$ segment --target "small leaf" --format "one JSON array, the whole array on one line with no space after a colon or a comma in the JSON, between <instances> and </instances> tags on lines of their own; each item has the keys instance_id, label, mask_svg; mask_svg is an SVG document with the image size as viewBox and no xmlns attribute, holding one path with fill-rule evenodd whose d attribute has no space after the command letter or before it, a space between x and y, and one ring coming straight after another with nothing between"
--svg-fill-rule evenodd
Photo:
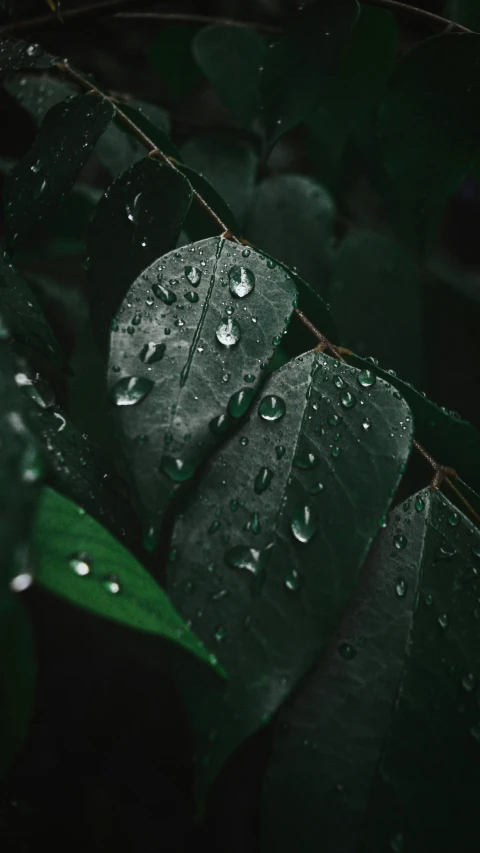
<instances>
[{"instance_id":1,"label":"small leaf","mask_svg":"<svg viewBox=\"0 0 480 853\"><path fill-rule=\"evenodd\" d=\"M368 388L361 385L359 372L326 356L308 352L271 375L249 420L207 465L202 480L175 524L172 541L177 556L167 575L168 590L177 607L225 666L230 682L220 709L198 710L207 720L206 728L197 721L198 783L203 795L230 752L274 714L320 654L351 596L361 567L399 483L411 448L412 432L407 403L395 397L390 386L379 380ZM187 583L195 584L192 593L184 594ZM208 736L216 729L215 741Z\"/></svg>"},{"instance_id":2,"label":"small leaf","mask_svg":"<svg viewBox=\"0 0 480 853\"><path fill-rule=\"evenodd\" d=\"M210 209L216 214L222 225L208 212L195 195L191 206L186 217L184 227L191 241L198 241L210 236L217 236L224 224L231 233L238 235L240 230L234 215L227 204L207 179L188 165L179 162L175 165L188 181L192 188L207 204Z\"/></svg>"},{"instance_id":3,"label":"small leaf","mask_svg":"<svg viewBox=\"0 0 480 853\"><path fill-rule=\"evenodd\" d=\"M282 135L305 119L314 109L339 65L342 53L359 13L359 4L354 0L328 0L328 2L307 4L299 11L283 36L267 52L261 77L261 90L267 133L271 145Z\"/></svg>"},{"instance_id":4,"label":"small leaf","mask_svg":"<svg viewBox=\"0 0 480 853\"><path fill-rule=\"evenodd\" d=\"M38 564L37 577L38 583L52 593L87 611L135 630L158 635L181 646L211 666L216 666L215 660L185 625L164 592L129 552L92 518L72 502L46 487L43 493L35 528L34 543Z\"/></svg>"},{"instance_id":5,"label":"small leaf","mask_svg":"<svg viewBox=\"0 0 480 853\"><path fill-rule=\"evenodd\" d=\"M290 277L284 270L272 271L267 260L252 249L217 237L185 247L162 258L143 272L127 293L111 336L109 363L109 388L120 439L142 502L146 521L157 530L163 514L177 486L192 477L195 469L219 443L227 430L246 412L290 316L297 291Z\"/></svg>"},{"instance_id":6,"label":"small leaf","mask_svg":"<svg viewBox=\"0 0 480 853\"><path fill-rule=\"evenodd\" d=\"M181 157L187 165L199 172L209 181L231 210L239 223L243 222L254 193L256 172L258 164L258 156L250 142L238 135L216 133L192 137L181 148Z\"/></svg>"},{"instance_id":7,"label":"small leaf","mask_svg":"<svg viewBox=\"0 0 480 853\"><path fill-rule=\"evenodd\" d=\"M245 229L248 240L294 269L320 294L326 295L330 276L335 206L330 194L311 177L300 175L279 175L266 178L256 189L253 206L249 213Z\"/></svg>"},{"instance_id":8,"label":"small leaf","mask_svg":"<svg viewBox=\"0 0 480 853\"><path fill-rule=\"evenodd\" d=\"M421 384L423 379L422 309L418 268L409 255L392 239L361 230L355 230L344 239L334 260L331 289L329 293L331 309L338 327L340 343L362 356L373 355L396 370L400 370L411 382Z\"/></svg>"},{"instance_id":9,"label":"small leaf","mask_svg":"<svg viewBox=\"0 0 480 853\"><path fill-rule=\"evenodd\" d=\"M90 230L87 247L89 258L89 270L88 285L93 322L100 343L105 346L108 329L130 284L153 260L171 249L175 245L191 201L191 188L179 172L150 158L144 158L122 175L114 182L98 204Z\"/></svg>"},{"instance_id":10,"label":"small leaf","mask_svg":"<svg viewBox=\"0 0 480 853\"><path fill-rule=\"evenodd\" d=\"M259 88L261 67L264 59L267 47L263 38L253 30L236 26L214 25L201 29L194 39L192 46L193 55L206 77L218 94L225 107L233 112L244 126L248 126L259 114L261 105Z\"/></svg>"},{"instance_id":11,"label":"small leaf","mask_svg":"<svg viewBox=\"0 0 480 853\"><path fill-rule=\"evenodd\" d=\"M400 198L408 204L413 215L412 227L417 235L417 250L422 257L436 231L447 199L470 172L477 153L477 139L480 128L480 120L475 106L480 92L480 35L450 34L429 39L407 53L398 66L382 104L379 119L379 131L382 139L385 164Z\"/></svg>"},{"instance_id":12,"label":"small leaf","mask_svg":"<svg viewBox=\"0 0 480 853\"><path fill-rule=\"evenodd\" d=\"M28 44L22 41L17 41L0 39L0 75L4 75L11 72L25 68L45 69L53 66L58 62L56 58L43 51L39 44Z\"/></svg>"},{"instance_id":13,"label":"small leaf","mask_svg":"<svg viewBox=\"0 0 480 853\"><path fill-rule=\"evenodd\" d=\"M192 55L192 42L199 29L199 25L184 23L165 26L151 44L148 54L148 60L149 64L159 77L174 102L180 101L197 85L203 80L202 74Z\"/></svg>"},{"instance_id":14,"label":"small leaf","mask_svg":"<svg viewBox=\"0 0 480 853\"><path fill-rule=\"evenodd\" d=\"M7 177L3 192L8 241L13 245L25 240L36 224L53 212L73 185L80 171L99 138L113 118L113 107L107 100L95 98L90 95L80 95L52 108L47 114L32 148Z\"/></svg>"}]
</instances>

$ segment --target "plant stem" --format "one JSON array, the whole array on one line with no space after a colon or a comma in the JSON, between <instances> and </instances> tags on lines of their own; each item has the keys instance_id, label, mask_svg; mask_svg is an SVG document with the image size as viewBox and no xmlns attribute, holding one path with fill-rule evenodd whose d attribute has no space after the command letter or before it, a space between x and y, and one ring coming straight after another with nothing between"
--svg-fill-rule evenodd
<instances>
[{"instance_id":1,"label":"plant stem","mask_svg":"<svg viewBox=\"0 0 480 853\"><path fill-rule=\"evenodd\" d=\"M464 496L453 482L451 478L456 479L458 476L454 469L439 464L418 441L414 439L413 444L414 447L430 465L433 469L434 475L430 485L432 489L438 490L444 482L451 488L461 502L477 522L480 527L480 516L470 503Z\"/></svg>"},{"instance_id":2,"label":"plant stem","mask_svg":"<svg viewBox=\"0 0 480 853\"><path fill-rule=\"evenodd\" d=\"M398 12L425 19L430 21L438 26L446 28L453 28L465 33L472 33L472 30L456 22L434 13L408 4L397 0L360 0L368 5L372 5L389 9L393 12Z\"/></svg>"}]
</instances>

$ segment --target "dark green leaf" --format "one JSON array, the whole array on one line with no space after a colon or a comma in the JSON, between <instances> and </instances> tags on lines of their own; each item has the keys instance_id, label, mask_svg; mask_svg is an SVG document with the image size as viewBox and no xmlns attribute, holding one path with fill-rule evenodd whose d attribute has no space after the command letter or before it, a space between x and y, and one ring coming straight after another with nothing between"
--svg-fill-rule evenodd
<instances>
[{"instance_id":1,"label":"dark green leaf","mask_svg":"<svg viewBox=\"0 0 480 853\"><path fill-rule=\"evenodd\" d=\"M183 163L176 163L177 167L189 182L194 191L205 201L210 209L215 213L214 218L194 194L193 201L186 218L184 228L191 241L198 241L218 234L224 226L232 233L238 235L240 230L232 211L207 179L198 172Z\"/></svg>"},{"instance_id":2,"label":"dark green leaf","mask_svg":"<svg viewBox=\"0 0 480 853\"><path fill-rule=\"evenodd\" d=\"M420 254L424 253L438 225L447 198L470 172L478 151L477 140L480 130L480 117L476 105L480 92L480 35L450 34L429 39L409 52L400 63L381 106L379 121L379 131L382 139L385 164L400 197L409 205L413 216L412 225L417 235L417 247Z\"/></svg>"},{"instance_id":3,"label":"dark green leaf","mask_svg":"<svg viewBox=\"0 0 480 853\"><path fill-rule=\"evenodd\" d=\"M56 58L43 51L39 44L28 44L22 41L16 41L4 39L0 39L0 74L4 75L13 71L25 68L45 69L53 66L58 62Z\"/></svg>"},{"instance_id":4,"label":"dark green leaf","mask_svg":"<svg viewBox=\"0 0 480 853\"><path fill-rule=\"evenodd\" d=\"M322 355L308 352L272 375L262 390L262 398L245 425L207 466L202 480L175 525L172 542L177 552L168 574L168 587L173 601L206 644L216 653L228 673L229 685L220 708L212 708L207 729L198 730L199 785L203 794L230 752L274 714L319 655L351 597L361 567L395 493L410 452L412 433L408 407L383 380L370 385L371 376Z\"/></svg>"},{"instance_id":5,"label":"dark green leaf","mask_svg":"<svg viewBox=\"0 0 480 853\"><path fill-rule=\"evenodd\" d=\"M425 541L425 522L431 499L428 491L409 500L407 512L396 510L389 515L386 529L381 531L368 556L353 601L323 655L296 694L280 712L276 721L272 752L264 784L263 835L262 852L291 850L308 851L320 848L327 853L357 853L375 773L389 725L407 652L417 599Z\"/></svg>"},{"instance_id":6,"label":"dark green leaf","mask_svg":"<svg viewBox=\"0 0 480 853\"><path fill-rule=\"evenodd\" d=\"M208 134L192 138L181 147L181 157L187 165L204 175L231 209L239 223L243 223L248 208L253 196L258 159L257 154L250 142L238 135L224 134Z\"/></svg>"},{"instance_id":7,"label":"dark green leaf","mask_svg":"<svg viewBox=\"0 0 480 853\"><path fill-rule=\"evenodd\" d=\"M261 67L267 48L264 38L251 29L234 26L213 25L202 29L196 36L192 45L193 54L198 64L226 107L234 113L243 125L249 125L259 114L261 105L259 88Z\"/></svg>"},{"instance_id":8,"label":"dark green leaf","mask_svg":"<svg viewBox=\"0 0 480 853\"><path fill-rule=\"evenodd\" d=\"M362 356L372 355L395 370L400 370L410 381L421 385L423 378L423 352L421 318L420 286L417 266L410 256L392 239L361 230L354 230L342 243L334 261L329 302L338 327L340 343Z\"/></svg>"},{"instance_id":9,"label":"dark green leaf","mask_svg":"<svg viewBox=\"0 0 480 853\"><path fill-rule=\"evenodd\" d=\"M106 100L93 97L87 94L77 96L52 108L45 117L38 135L31 149L6 178L3 194L8 241L13 245L25 240L36 224L54 212L66 193L71 188L99 138L113 118L114 113L112 105Z\"/></svg>"},{"instance_id":10,"label":"dark green leaf","mask_svg":"<svg viewBox=\"0 0 480 853\"><path fill-rule=\"evenodd\" d=\"M204 79L193 57L192 50L192 42L199 29L198 25L181 23L164 27L160 33L151 44L148 56L149 64L158 75L174 101L179 101Z\"/></svg>"},{"instance_id":11,"label":"dark green leaf","mask_svg":"<svg viewBox=\"0 0 480 853\"><path fill-rule=\"evenodd\" d=\"M104 618L136 630L158 635L178 644L210 665L216 667L216 660L187 628L165 593L129 552L119 543L97 522L76 505L49 488L44 489L35 528L34 543L38 563L37 580L46 589L75 605Z\"/></svg>"},{"instance_id":12,"label":"dark green leaf","mask_svg":"<svg viewBox=\"0 0 480 853\"><path fill-rule=\"evenodd\" d=\"M362 5L361 12L341 60L339 68L321 99L319 107L308 117L307 124L311 139L311 151L320 176L331 184L332 171L338 172L344 147L349 136L375 109L383 93L394 64L397 42L397 27L394 17L387 11Z\"/></svg>"},{"instance_id":13,"label":"dark green leaf","mask_svg":"<svg viewBox=\"0 0 480 853\"><path fill-rule=\"evenodd\" d=\"M133 101L131 104L120 103L119 108L155 145L159 149L168 156L178 158L178 152L175 146L170 140L167 134L169 126L168 118L165 112L160 108L153 105L142 102L137 102ZM129 129L124 125L119 122L119 128L125 133ZM139 148L145 153L145 147L139 142Z\"/></svg>"},{"instance_id":14,"label":"dark green leaf","mask_svg":"<svg viewBox=\"0 0 480 853\"><path fill-rule=\"evenodd\" d=\"M332 255L333 226L335 214L335 205L329 193L312 178L301 175L279 175L267 178L256 188L253 206L246 221L246 235L250 241L297 271L319 293L326 295L329 281Z\"/></svg>"},{"instance_id":15,"label":"dark green leaf","mask_svg":"<svg viewBox=\"0 0 480 853\"><path fill-rule=\"evenodd\" d=\"M305 5L298 13L285 33L267 53L261 77L261 90L267 133L271 145L286 132L300 123L310 114L327 88L331 78L338 68L343 51L359 13L359 4L354 0L327 0L327 2L315 2Z\"/></svg>"},{"instance_id":16,"label":"dark green leaf","mask_svg":"<svg viewBox=\"0 0 480 853\"><path fill-rule=\"evenodd\" d=\"M381 369L371 360L348 355L348 361L360 369L367 369L395 386L407 402L413 414L415 437L440 464L455 468L459 476L480 492L480 435L473 425L464 420L457 414L429 400L424 393L418 391L411 385L396 376L395 372Z\"/></svg>"},{"instance_id":17,"label":"dark green leaf","mask_svg":"<svg viewBox=\"0 0 480 853\"><path fill-rule=\"evenodd\" d=\"M144 519L157 531L163 514L177 486L191 477L198 466L247 410L291 314L296 293L295 286L287 272L271 269L270 262L253 250L221 238L211 239L189 246L161 258L141 275L129 290L112 332L109 365L109 387L120 438L142 503Z\"/></svg>"},{"instance_id":18,"label":"dark green leaf","mask_svg":"<svg viewBox=\"0 0 480 853\"><path fill-rule=\"evenodd\" d=\"M140 273L157 258L175 246L183 222L191 203L191 190L188 183L177 170L145 157L114 182L98 204L90 230L87 248L89 256L89 294L94 327L103 346L106 342L107 330L128 288Z\"/></svg>"},{"instance_id":19,"label":"dark green leaf","mask_svg":"<svg viewBox=\"0 0 480 853\"><path fill-rule=\"evenodd\" d=\"M7 78L3 84L8 93L30 114L38 128L40 126L47 112L57 104L78 93L78 88L73 82L68 82L60 77L54 77L47 73L43 74L25 73L27 74L15 74Z\"/></svg>"},{"instance_id":20,"label":"dark green leaf","mask_svg":"<svg viewBox=\"0 0 480 853\"><path fill-rule=\"evenodd\" d=\"M460 24L476 31L480 31L480 5L479 0L446 0L446 4L444 12L446 17Z\"/></svg>"}]
</instances>

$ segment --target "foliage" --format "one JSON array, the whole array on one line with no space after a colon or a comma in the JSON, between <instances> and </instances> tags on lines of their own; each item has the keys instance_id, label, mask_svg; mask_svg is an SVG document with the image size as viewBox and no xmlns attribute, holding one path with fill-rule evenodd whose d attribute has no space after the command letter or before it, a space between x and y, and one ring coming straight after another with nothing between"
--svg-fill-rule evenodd
<instances>
[{"instance_id":1,"label":"foliage","mask_svg":"<svg viewBox=\"0 0 480 853\"><path fill-rule=\"evenodd\" d=\"M275 851L423 850L455 839L459 824L466 838L475 835L480 729L473 696L480 671L478 584L480 541L480 437L474 425L417 391L431 370L423 328L426 285L434 289L446 207L461 184L477 167L480 34L449 32L427 38L399 56L400 33L391 12L351 0L314 0L300 9L275 37L238 25L169 24L149 44L149 69L166 91L159 104L109 91L35 43L0 39L0 69L6 92L36 129L31 147L12 164L3 164L3 253L0 268L0 768L6 774L27 736L35 695L34 617L22 599L42 589L41 607L59 606L76 619L81 635L120 656L134 650L174 678L183 697L195 747L197 811L200 820L213 785L251 736L268 726L271 737L261 799L261 850ZM228 121L191 134L178 132L171 113L201 89L216 98ZM475 28L466 4L450 0L448 10ZM296 139L303 153L293 169L287 164ZM47 1L49 7L62 21L60 4Z\"/></svg>"}]
</instances>

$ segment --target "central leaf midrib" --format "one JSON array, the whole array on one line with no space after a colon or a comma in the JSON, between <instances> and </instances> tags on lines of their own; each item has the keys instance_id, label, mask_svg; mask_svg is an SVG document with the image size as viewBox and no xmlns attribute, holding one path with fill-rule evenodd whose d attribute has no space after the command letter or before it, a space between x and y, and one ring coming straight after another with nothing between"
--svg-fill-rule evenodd
<instances>
[{"instance_id":1,"label":"central leaf midrib","mask_svg":"<svg viewBox=\"0 0 480 853\"><path fill-rule=\"evenodd\" d=\"M196 347L202 331L216 279L216 272L223 245L225 241L223 237L220 237L216 251L214 265L210 280L209 287L206 295L199 322L195 330L189 351L186 363L182 369L180 376L180 387L183 388L186 384L195 353Z\"/></svg>"}]
</instances>

